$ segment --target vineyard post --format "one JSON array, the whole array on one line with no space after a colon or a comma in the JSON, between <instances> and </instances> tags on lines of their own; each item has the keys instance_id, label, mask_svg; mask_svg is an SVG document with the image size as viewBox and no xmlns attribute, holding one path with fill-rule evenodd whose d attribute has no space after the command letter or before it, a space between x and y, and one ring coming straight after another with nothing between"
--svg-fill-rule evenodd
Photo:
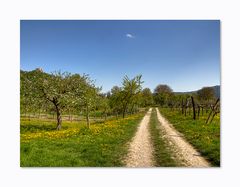
<instances>
[{"instance_id":1,"label":"vineyard post","mask_svg":"<svg viewBox=\"0 0 240 187\"><path fill-rule=\"evenodd\" d=\"M219 98L218 98L215 103L214 106L213 106L211 111L206 121L206 125L209 121L210 117L214 111L214 114L213 114L214 116L213 117L217 114L215 114L216 113L215 109L216 111L216 107L219 101ZM213 119L214 118L212 118L212 119ZM211 121L212 121L212 120L211 119Z\"/></svg>"},{"instance_id":2,"label":"vineyard post","mask_svg":"<svg viewBox=\"0 0 240 187\"><path fill-rule=\"evenodd\" d=\"M184 114L184 108L183 99L182 97L181 104L182 110L182 114Z\"/></svg>"},{"instance_id":3,"label":"vineyard post","mask_svg":"<svg viewBox=\"0 0 240 187\"><path fill-rule=\"evenodd\" d=\"M195 105L193 96L191 96L192 103L193 111L193 119L196 120L196 116Z\"/></svg>"},{"instance_id":4,"label":"vineyard post","mask_svg":"<svg viewBox=\"0 0 240 187\"><path fill-rule=\"evenodd\" d=\"M185 117L186 117L187 109L187 97L186 100L184 108Z\"/></svg>"},{"instance_id":5,"label":"vineyard post","mask_svg":"<svg viewBox=\"0 0 240 187\"><path fill-rule=\"evenodd\" d=\"M196 105L198 106L198 117L199 119L200 111L200 105Z\"/></svg>"}]
</instances>

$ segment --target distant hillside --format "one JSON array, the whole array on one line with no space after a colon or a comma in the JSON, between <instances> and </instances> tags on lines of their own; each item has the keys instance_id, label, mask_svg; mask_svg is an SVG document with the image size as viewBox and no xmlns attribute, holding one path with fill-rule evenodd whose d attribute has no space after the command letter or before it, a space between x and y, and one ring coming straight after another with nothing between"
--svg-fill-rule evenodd
<instances>
[{"instance_id":1,"label":"distant hillside","mask_svg":"<svg viewBox=\"0 0 240 187\"><path fill-rule=\"evenodd\" d=\"M217 86L212 86L213 90L214 88L215 95L217 98L220 97L220 85L215 85ZM184 92L173 92L176 94L192 94L197 92L198 90L194 91Z\"/></svg>"},{"instance_id":2,"label":"distant hillside","mask_svg":"<svg viewBox=\"0 0 240 187\"><path fill-rule=\"evenodd\" d=\"M215 85L217 86L213 86L214 92L215 92L215 96L218 98L219 97L220 99L220 85Z\"/></svg>"}]
</instances>

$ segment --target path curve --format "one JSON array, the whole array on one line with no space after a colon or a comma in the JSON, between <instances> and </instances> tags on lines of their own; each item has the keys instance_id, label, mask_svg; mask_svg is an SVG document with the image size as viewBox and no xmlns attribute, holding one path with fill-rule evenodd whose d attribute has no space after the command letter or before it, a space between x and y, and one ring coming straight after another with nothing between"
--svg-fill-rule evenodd
<instances>
[{"instance_id":1,"label":"path curve","mask_svg":"<svg viewBox=\"0 0 240 187\"><path fill-rule=\"evenodd\" d=\"M176 155L184 164L185 165L189 167L210 167L210 165L193 146L189 144L175 128L163 117L157 107L157 115L158 119L166 134L166 138L169 142L171 145L172 143L175 149Z\"/></svg>"},{"instance_id":2,"label":"path curve","mask_svg":"<svg viewBox=\"0 0 240 187\"><path fill-rule=\"evenodd\" d=\"M149 125L152 109L151 107L140 123L137 131L131 143L130 142L130 147L129 152L125 161L127 167L152 167L154 166L153 155L153 147L152 147L150 135L148 127Z\"/></svg>"}]
</instances>

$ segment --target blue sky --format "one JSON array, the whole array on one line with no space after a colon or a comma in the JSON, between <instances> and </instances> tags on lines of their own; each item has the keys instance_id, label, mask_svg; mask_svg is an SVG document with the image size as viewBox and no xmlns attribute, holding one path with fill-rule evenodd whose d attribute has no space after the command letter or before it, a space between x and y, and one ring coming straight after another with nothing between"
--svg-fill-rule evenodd
<instances>
[{"instance_id":1,"label":"blue sky","mask_svg":"<svg viewBox=\"0 0 240 187\"><path fill-rule=\"evenodd\" d=\"M215 20L195 21L174 21L144 20L98 21L85 20L79 21L56 21L22 20L20 31L20 66L22 70L31 70L40 67L46 72L53 72L59 70L82 74L89 74L92 79L96 81L96 85L102 86L104 92L108 91L115 85L120 85L125 74L131 77L142 74L144 83L143 87L148 87L152 90L159 84L167 84L175 91L190 91L199 89L204 86L220 85L220 21Z\"/></svg>"}]
</instances>

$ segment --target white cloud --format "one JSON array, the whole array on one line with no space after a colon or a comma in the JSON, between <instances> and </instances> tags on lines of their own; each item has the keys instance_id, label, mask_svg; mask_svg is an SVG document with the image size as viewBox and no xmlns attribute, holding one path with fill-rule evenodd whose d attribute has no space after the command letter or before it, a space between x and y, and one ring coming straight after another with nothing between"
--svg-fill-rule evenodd
<instances>
[{"instance_id":1,"label":"white cloud","mask_svg":"<svg viewBox=\"0 0 240 187\"><path fill-rule=\"evenodd\" d=\"M128 38L135 38L135 36L129 33L127 33L126 36Z\"/></svg>"}]
</instances>

